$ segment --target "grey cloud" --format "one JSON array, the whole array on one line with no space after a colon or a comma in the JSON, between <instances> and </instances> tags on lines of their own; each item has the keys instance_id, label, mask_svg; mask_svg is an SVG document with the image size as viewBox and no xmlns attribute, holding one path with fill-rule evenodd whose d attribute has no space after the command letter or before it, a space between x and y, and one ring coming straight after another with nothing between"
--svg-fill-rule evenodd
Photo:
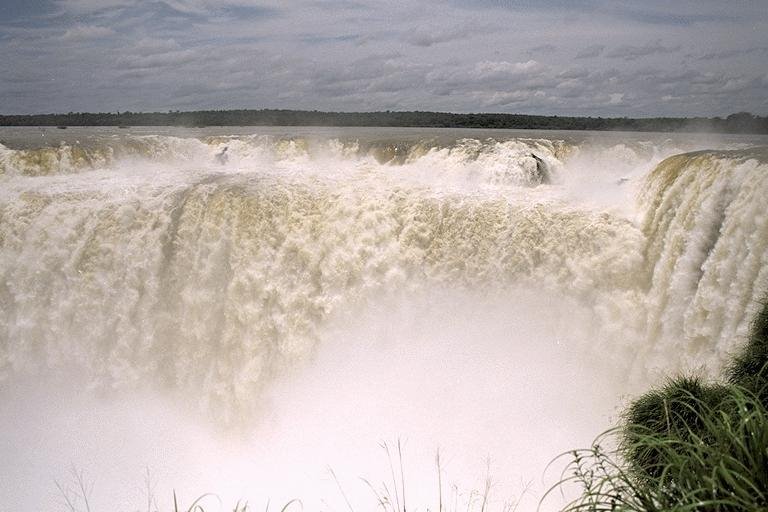
<instances>
[{"instance_id":1,"label":"grey cloud","mask_svg":"<svg viewBox=\"0 0 768 512\"><path fill-rule=\"evenodd\" d=\"M202 16L210 14L216 11L233 9L254 14L273 14L279 11L278 5L264 5L264 3L245 0L152 0L148 1L136 0L58 0L56 3L62 12L82 15L126 8L137 9L152 9L156 10L161 7L186 15Z\"/></svg>"},{"instance_id":2,"label":"grey cloud","mask_svg":"<svg viewBox=\"0 0 768 512\"><path fill-rule=\"evenodd\" d=\"M390 74L384 77L372 81L366 89L373 92L400 92L414 88L424 81L421 73L413 70L405 70L397 74Z\"/></svg>"},{"instance_id":3,"label":"grey cloud","mask_svg":"<svg viewBox=\"0 0 768 512\"><path fill-rule=\"evenodd\" d=\"M543 54L550 54L558 49L556 45L550 44L544 44L536 46L526 49L526 53L530 55Z\"/></svg>"},{"instance_id":4,"label":"grey cloud","mask_svg":"<svg viewBox=\"0 0 768 512\"><path fill-rule=\"evenodd\" d=\"M642 46L626 45L622 45L608 52L606 56L610 58L618 58L626 60L633 60L651 55L666 54L674 53L680 50L680 46L664 46L660 41L656 41Z\"/></svg>"},{"instance_id":5,"label":"grey cloud","mask_svg":"<svg viewBox=\"0 0 768 512\"><path fill-rule=\"evenodd\" d=\"M165 7L182 15L194 17L201 17L204 19L209 16L240 17L269 17L278 15L282 10L276 5L272 6L248 0L159 0Z\"/></svg>"},{"instance_id":6,"label":"grey cloud","mask_svg":"<svg viewBox=\"0 0 768 512\"><path fill-rule=\"evenodd\" d=\"M99 26L78 25L69 29L62 35L61 40L68 42L83 41L91 39L98 39L107 37L115 33L113 29L107 27Z\"/></svg>"},{"instance_id":7,"label":"grey cloud","mask_svg":"<svg viewBox=\"0 0 768 512\"><path fill-rule=\"evenodd\" d=\"M174 90L174 96L186 99L192 99L196 97L224 92L243 91L254 91L259 88L259 84L251 82L244 86L242 82L239 83L228 80L217 83L205 84L190 82L182 84ZM247 78L251 79L254 77L249 75Z\"/></svg>"},{"instance_id":8,"label":"grey cloud","mask_svg":"<svg viewBox=\"0 0 768 512\"><path fill-rule=\"evenodd\" d=\"M580 59L588 58L592 58L600 56L603 52L605 48L605 45L591 45L581 50L576 54L575 58Z\"/></svg>"},{"instance_id":9,"label":"grey cloud","mask_svg":"<svg viewBox=\"0 0 768 512\"><path fill-rule=\"evenodd\" d=\"M210 9L206 2L198 0L161 0L165 5L171 9L180 13L186 14L203 15L207 14Z\"/></svg>"},{"instance_id":10,"label":"grey cloud","mask_svg":"<svg viewBox=\"0 0 768 512\"><path fill-rule=\"evenodd\" d=\"M727 50L706 53L698 57L699 60L729 59L756 54L768 54L768 47L750 47L750 48Z\"/></svg>"},{"instance_id":11,"label":"grey cloud","mask_svg":"<svg viewBox=\"0 0 768 512\"><path fill-rule=\"evenodd\" d=\"M196 60L200 57L194 50L178 50L146 55L128 55L123 57L118 60L118 64L122 67L131 69L177 67Z\"/></svg>"},{"instance_id":12,"label":"grey cloud","mask_svg":"<svg viewBox=\"0 0 768 512\"><path fill-rule=\"evenodd\" d=\"M518 90L513 91L475 92L473 96L485 107L500 107L512 105L518 105L529 101L533 98L542 98L547 95L540 91Z\"/></svg>"},{"instance_id":13,"label":"grey cloud","mask_svg":"<svg viewBox=\"0 0 768 512\"><path fill-rule=\"evenodd\" d=\"M558 77L566 79L579 78L583 78L587 77L590 73L588 69L584 68L570 68L565 70L558 73Z\"/></svg>"},{"instance_id":14,"label":"grey cloud","mask_svg":"<svg viewBox=\"0 0 768 512\"><path fill-rule=\"evenodd\" d=\"M316 0L308 2L315 7L323 9L361 11L371 10L371 6L365 3L351 0Z\"/></svg>"},{"instance_id":15,"label":"grey cloud","mask_svg":"<svg viewBox=\"0 0 768 512\"><path fill-rule=\"evenodd\" d=\"M414 31L407 31L403 39L414 46L429 47L436 44L463 39L470 37L476 32L469 27L459 27L452 29L444 30L418 29Z\"/></svg>"},{"instance_id":16,"label":"grey cloud","mask_svg":"<svg viewBox=\"0 0 768 512\"><path fill-rule=\"evenodd\" d=\"M206 108L300 108L333 110L426 109L465 112L487 110L567 115L721 115L744 109L767 114L768 56L761 30L740 32L742 53L731 45L732 21L717 22L729 9L758 28L768 25L768 14L748 6L729 7L683 0L671 7L654 0L640 8L627 0L617 0L609 10L603 0L591 0L578 6L565 0L460 2L438 0L384 4L370 0L298 0L280 3L276 0L56 0L54 8L38 14L46 21L19 14L12 24L0 22L0 59L10 71L0 74L0 112ZM685 18L671 23L653 17L666 9Z\"/></svg>"},{"instance_id":17,"label":"grey cloud","mask_svg":"<svg viewBox=\"0 0 768 512\"><path fill-rule=\"evenodd\" d=\"M359 34L337 35L327 36L316 34L309 34L301 37L301 41L306 43L313 44L333 43L342 42L351 42L360 41L363 37Z\"/></svg>"},{"instance_id":18,"label":"grey cloud","mask_svg":"<svg viewBox=\"0 0 768 512\"><path fill-rule=\"evenodd\" d=\"M752 84L752 79L745 77L731 77L725 82L720 89L721 92L731 92L729 93L739 92L743 91L749 88Z\"/></svg>"},{"instance_id":19,"label":"grey cloud","mask_svg":"<svg viewBox=\"0 0 768 512\"><path fill-rule=\"evenodd\" d=\"M150 37L146 37L139 40L132 46L131 51L139 55L145 56L159 53L163 53L178 50L182 47L173 39L161 39Z\"/></svg>"},{"instance_id":20,"label":"grey cloud","mask_svg":"<svg viewBox=\"0 0 768 512\"><path fill-rule=\"evenodd\" d=\"M117 8L130 7L137 5L137 0L59 0L57 4L63 12L73 13L79 15L101 11Z\"/></svg>"},{"instance_id":21,"label":"grey cloud","mask_svg":"<svg viewBox=\"0 0 768 512\"><path fill-rule=\"evenodd\" d=\"M677 13L673 11L674 7L666 6L662 9L647 8L643 10L633 7L616 7L611 11L615 16L622 17L647 24L679 26L687 26L699 23L713 23L734 22L741 21L740 18L731 14L720 13L714 14L707 14L687 12L688 13Z\"/></svg>"},{"instance_id":22,"label":"grey cloud","mask_svg":"<svg viewBox=\"0 0 768 512\"><path fill-rule=\"evenodd\" d=\"M478 76L482 78L487 78L500 77L504 78L516 75L522 75L531 76L542 70L542 65L535 60L529 60L524 62L516 62L512 63L507 61L484 61L480 62L475 65L475 70Z\"/></svg>"}]
</instances>

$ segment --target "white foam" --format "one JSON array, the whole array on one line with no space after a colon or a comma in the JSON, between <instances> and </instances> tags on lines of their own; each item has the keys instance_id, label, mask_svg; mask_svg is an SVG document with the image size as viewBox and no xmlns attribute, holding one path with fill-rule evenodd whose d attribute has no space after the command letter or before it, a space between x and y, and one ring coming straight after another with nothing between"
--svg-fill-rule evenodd
<instances>
[{"instance_id":1,"label":"white foam","mask_svg":"<svg viewBox=\"0 0 768 512\"><path fill-rule=\"evenodd\" d=\"M533 481L521 507L531 510L544 488L542 469L559 451L585 444L609 425L623 394L643 387L656 370L672 371L697 362L716 368L735 345L766 286L768 232L762 199L766 194L765 165L741 156L687 157L644 177L674 146L615 143L575 145L540 139L487 139L413 145L407 158L388 160L359 141L252 136L193 139L152 135L137 138L127 146L109 146L111 159L75 168L61 156L80 154L70 146L54 148L56 165L25 171L19 150L2 149L6 174L0 177L0 353L2 453L0 501L10 508L50 508L58 498L53 479L66 484L71 463L95 480L93 499L99 508L141 508L142 475L148 466L157 480L156 499L168 509L172 488L188 501L207 491L219 493L227 508L240 498L281 505L295 496L320 507L320 499L345 507L326 466L332 465L354 503L375 503L358 476L390 481L380 440L406 439L406 485L414 503L435 507L434 454L439 445L446 459L446 478L465 490L483 488L485 456L491 456L495 506L514 499ZM543 160L552 174L551 185L534 180L531 152ZM213 157L226 146L230 159L222 166ZM638 209L633 190L646 189Z\"/></svg>"}]
</instances>

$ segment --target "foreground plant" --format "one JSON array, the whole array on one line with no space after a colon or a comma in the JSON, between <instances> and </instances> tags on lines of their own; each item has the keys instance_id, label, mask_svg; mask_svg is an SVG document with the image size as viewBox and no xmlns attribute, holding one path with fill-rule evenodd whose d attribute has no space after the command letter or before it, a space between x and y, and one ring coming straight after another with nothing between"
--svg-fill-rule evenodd
<instances>
[{"instance_id":1,"label":"foreground plant","mask_svg":"<svg viewBox=\"0 0 768 512\"><path fill-rule=\"evenodd\" d=\"M765 305L755 320L747 346L736 356L726 371L727 384L706 384L698 377L679 377L637 399L627 410L621 427L604 433L588 449L576 450L561 455L570 459L559 483L550 490L548 495L570 484L576 484L582 493L562 510L568 511L641 511L645 512L690 511L722 512L768 510L768 305Z\"/></svg>"},{"instance_id":2,"label":"foreground plant","mask_svg":"<svg viewBox=\"0 0 768 512\"><path fill-rule=\"evenodd\" d=\"M768 411L753 393L739 386L732 386L715 409L691 393L665 403L670 422L662 429L634 424L610 431L598 438L590 448L569 452L570 460L559 486L571 481L581 488L582 494L565 507L564 511L750 511L768 509ZM619 446L609 450L605 446Z\"/></svg>"}]
</instances>

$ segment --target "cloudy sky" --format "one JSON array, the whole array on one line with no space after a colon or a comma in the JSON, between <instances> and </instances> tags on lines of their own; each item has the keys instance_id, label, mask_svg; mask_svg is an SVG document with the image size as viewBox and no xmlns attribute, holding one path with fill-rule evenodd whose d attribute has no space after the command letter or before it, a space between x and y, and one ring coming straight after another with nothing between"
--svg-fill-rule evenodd
<instances>
[{"instance_id":1,"label":"cloudy sky","mask_svg":"<svg viewBox=\"0 0 768 512\"><path fill-rule=\"evenodd\" d=\"M671 115L675 116L724 115L741 110L768 115L768 5L765 0L643 0L423 0L417 1L325 0L0 0L0 114L82 111L149 111L244 108L282 108L354 111L387 110L421 110L622 116Z\"/></svg>"}]
</instances>

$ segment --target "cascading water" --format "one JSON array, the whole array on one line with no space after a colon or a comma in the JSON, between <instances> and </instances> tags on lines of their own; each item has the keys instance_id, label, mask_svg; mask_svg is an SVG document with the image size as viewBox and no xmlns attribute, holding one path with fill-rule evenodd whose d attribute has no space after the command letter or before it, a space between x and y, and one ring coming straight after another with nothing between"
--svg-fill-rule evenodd
<instances>
[{"instance_id":1,"label":"cascading water","mask_svg":"<svg viewBox=\"0 0 768 512\"><path fill-rule=\"evenodd\" d=\"M0 352L6 461L0 471L0 500L12 507L50 504L52 480L63 481L68 463L105 475L103 503L130 509L134 497L114 493L139 479L142 466L161 473L160 501L174 488L190 493L219 492L226 498L336 500L319 482L326 463L353 479L372 469L371 454L382 437L407 436L413 452L410 495L433 500L435 471L428 463L438 445L453 458L462 486L477 476L475 464L490 455L511 499L530 486L522 506L535 506L545 464L560 451L585 443L609 425L623 394L640 389L659 373L703 365L716 370L736 346L768 284L767 158L759 150L696 153L665 157L711 144L674 139L651 141L611 137L577 140L503 134L385 131L331 136L319 129L308 134L82 134L83 138L39 145L27 133L0 147ZM741 148L749 144L735 139L718 147ZM227 147L226 163L214 158Z\"/></svg>"},{"instance_id":2,"label":"cascading water","mask_svg":"<svg viewBox=\"0 0 768 512\"><path fill-rule=\"evenodd\" d=\"M674 156L661 163L649 176L643 195L647 210L643 230L646 236L646 256L648 292L646 299L648 311L647 341L642 350L654 353L653 360L647 353L642 356L647 365L657 367L688 367L709 366L710 371L717 371L746 338L751 321L765 297L768 280L768 212L765 201L768 190L768 153L764 150L705 151Z\"/></svg>"}]
</instances>

